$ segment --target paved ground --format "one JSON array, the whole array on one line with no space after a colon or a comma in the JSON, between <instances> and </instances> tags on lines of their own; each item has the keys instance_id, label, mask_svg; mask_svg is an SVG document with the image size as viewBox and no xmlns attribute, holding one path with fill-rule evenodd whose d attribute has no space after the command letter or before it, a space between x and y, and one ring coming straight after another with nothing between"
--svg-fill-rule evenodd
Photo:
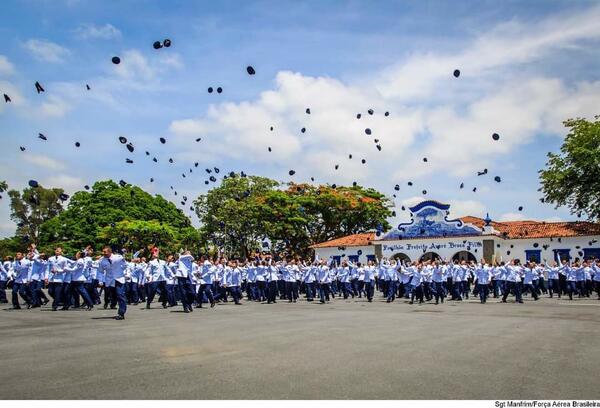
<instances>
[{"instance_id":1,"label":"paved ground","mask_svg":"<svg viewBox=\"0 0 600 408\"><path fill-rule=\"evenodd\" d=\"M47 309L11 311L0 308L0 398L83 399L497 399L599 399L598 375L600 366L600 301L544 299L538 302L526 301L524 305L468 302L418 306L399 303L336 300L330 304L306 303L269 305L250 303L238 306L229 303L187 314L171 309L144 310L139 306L130 306L126 321L114 321L110 310L52 312Z\"/></svg>"}]
</instances>

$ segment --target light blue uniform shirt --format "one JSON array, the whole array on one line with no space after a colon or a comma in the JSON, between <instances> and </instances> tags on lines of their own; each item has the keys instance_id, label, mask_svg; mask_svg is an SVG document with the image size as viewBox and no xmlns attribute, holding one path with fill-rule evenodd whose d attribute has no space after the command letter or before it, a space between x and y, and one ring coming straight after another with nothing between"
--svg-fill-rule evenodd
<instances>
[{"instance_id":1,"label":"light blue uniform shirt","mask_svg":"<svg viewBox=\"0 0 600 408\"><path fill-rule=\"evenodd\" d=\"M14 283L28 283L29 280L31 263L30 261L25 258L21 260L15 260L13 265L14 275Z\"/></svg>"}]
</instances>

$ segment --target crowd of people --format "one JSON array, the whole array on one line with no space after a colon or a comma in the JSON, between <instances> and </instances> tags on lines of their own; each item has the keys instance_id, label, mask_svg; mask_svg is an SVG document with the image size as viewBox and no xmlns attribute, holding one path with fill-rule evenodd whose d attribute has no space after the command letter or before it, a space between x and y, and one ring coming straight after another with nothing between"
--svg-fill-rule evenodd
<instances>
[{"instance_id":1,"label":"crowd of people","mask_svg":"<svg viewBox=\"0 0 600 408\"><path fill-rule=\"evenodd\" d=\"M367 302L373 302L376 293L389 304L399 298L409 299L409 304L427 302L444 303L444 299L459 301L477 295L481 303L486 303L490 295L506 303L509 296L514 296L516 302L523 303L523 294L537 300L543 294L553 297L590 297L595 290L600 300L600 260L567 261L538 264L529 260L523 264L517 259L497 264L484 262L446 261L403 262L385 258L363 264L345 259L338 264L332 259L304 260L292 257L273 257L267 254L257 254L244 260L221 257L195 259L188 251L162 258L157 247L127 255L114 253L110 246L104 247L101 255L95 256L91 246L76 253L72 260L64 256L62 248L57 247L52 255L41 253L32 244L26 253L17 252L14 258L8 256L0 266L0 303L8 303L5 289L12 288L12 309L21 309L19 296L29 308L38 308L51 302L52 311L80 308L91 310L97 305L118 310L117 320L124 320L128 304L143 304L150 310L155 300L165 308L181 305L186 314L205 305L213 307L218 303L232 301L238 306L243 300L271 304L280 301L295 302L302 296L309 302L327 303L336 298L365 298ZM149 259L139 254L148 252Z\"/></svg>"}]
</instances>

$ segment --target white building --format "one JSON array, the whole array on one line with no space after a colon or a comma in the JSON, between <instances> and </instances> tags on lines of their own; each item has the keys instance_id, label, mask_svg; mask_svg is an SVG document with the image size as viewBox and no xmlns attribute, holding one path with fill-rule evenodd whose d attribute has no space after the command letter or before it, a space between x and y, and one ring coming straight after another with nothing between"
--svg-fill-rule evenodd
<instances>
[{"instance_id":1,"label":"white building","mask_svg":"<svg viewBox=\"0 0 600 408\"><path fill-rule=\"evenodd\" d=\"M338 261L344 258L365 263L369 259L385 257L390 258L394 257L414 261L437 258L448 260L479 260L483 258L489 262L499 262L513 259L541 261L547 260L600 258L600 224L588 222L557 222L515 221L495 222L488 218L484 219L471 216L454 219L448 219L450 205L428 200L409 208L412 220L387 233L375 232L356 234L321 243L312 246L319 258L326 259L332 257Z\"/></svg>"}]
</instances>

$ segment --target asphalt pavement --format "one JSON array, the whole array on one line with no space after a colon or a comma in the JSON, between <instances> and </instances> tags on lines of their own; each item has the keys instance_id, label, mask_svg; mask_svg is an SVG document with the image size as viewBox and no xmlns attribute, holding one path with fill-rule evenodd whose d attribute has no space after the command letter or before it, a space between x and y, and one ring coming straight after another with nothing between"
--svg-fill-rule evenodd
<instances>
[{"instance_id":1,"label":"asphalt pavement","mask_svg":"<svg viewBox=\"0 0 600 408\"><path fill-rule=\"evenodd\" d=\"M362 299L348 300L336 299L329 304L309 303L303 300L291 305L283 301L271 305L246 302L240 306L229 303L184 314L179 308L144 310L141 305L129 306L125 321L113 321L115 311L98 309L92 311L76 310L52 312L49 307L33 310L10 311L7 305L0 305L0 397L4 399L600 399L599 375L600 365L600 301L593 299L560 300L544 298L537 302L527 299L524 304L502 304L493 299L483 306L474 300L442 304L410 305L403 299L388 305L379 298L372 304Z\"/></svg>"}]
</instances>

